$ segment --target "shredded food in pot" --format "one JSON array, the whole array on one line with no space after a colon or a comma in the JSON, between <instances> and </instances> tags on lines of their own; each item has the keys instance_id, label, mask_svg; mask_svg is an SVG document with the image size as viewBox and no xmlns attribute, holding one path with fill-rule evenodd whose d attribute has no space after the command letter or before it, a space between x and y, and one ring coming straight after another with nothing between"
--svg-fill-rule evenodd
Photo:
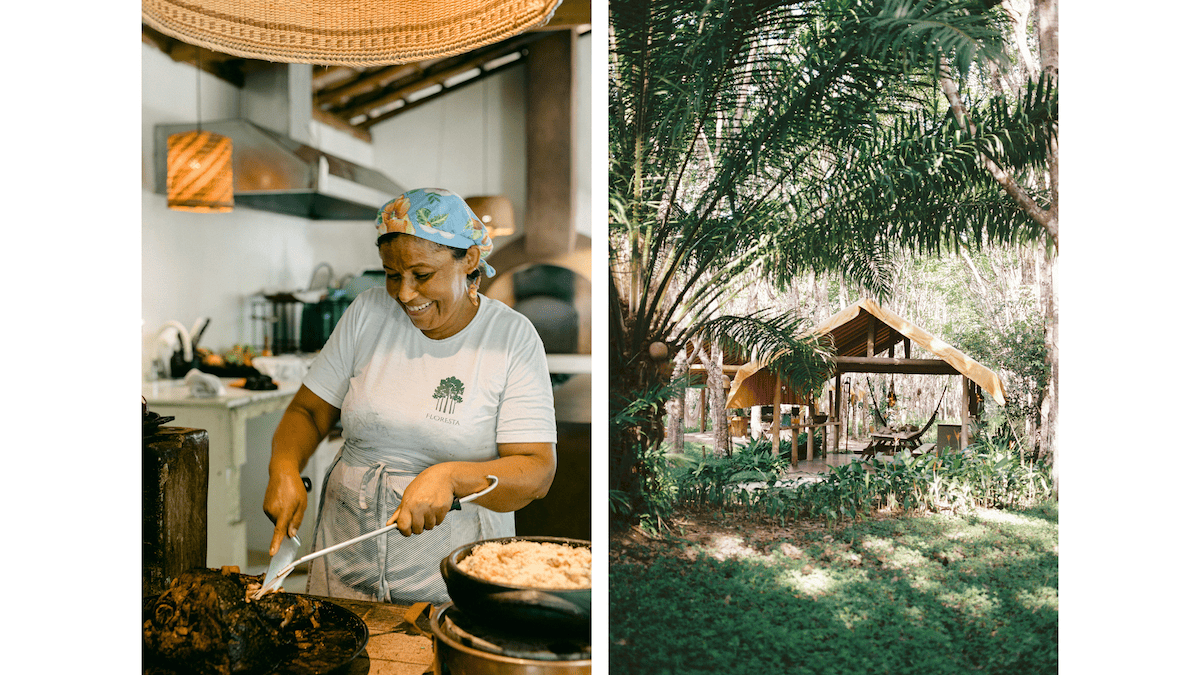
<instances>
[{"instance_id":1,"label":"shredded food in pot","mask_svg":"<svg viewBox=\"0 0 1200 675\"><path fill-rule=\"evenodd\" d=\"M470 554L458 563L458 567L467 574L493 583L534 588L564 590L590 588L591 552L589 547L530 541L486 542L475 547Z\"/></svg>"}]
</instances>

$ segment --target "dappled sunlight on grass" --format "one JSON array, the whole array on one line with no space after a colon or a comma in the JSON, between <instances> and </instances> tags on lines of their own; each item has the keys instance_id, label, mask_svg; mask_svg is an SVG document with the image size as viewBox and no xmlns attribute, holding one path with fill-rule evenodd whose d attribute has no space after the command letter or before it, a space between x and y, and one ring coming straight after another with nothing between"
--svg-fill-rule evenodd
<instances>
[{"instance_id":1,"label":"dappled sunlight on grass","mask_svg":"<svg viewBox=\"0 0 1200 675\"><path fill-rule=\"evenodd\" d=\"M833 590L835 583L833 576L826 570L818 568L812 568L806 572L802 570L789 570L780 578L780 583L798 592L811 596L823 595Z\"/></svg>"},{"instance_id":2,"label":"dappled sunlight on grass","mask_svg":"<svg viewBox=\"0 0 1200 675\"><path fill-rule=\"evenodd\" d=\"M968 514L869 520L838 529L778 532L774 541L734 527L690 541L685 556L671 555L669 548L649 563L610 566L610 617L610 646L616 673L739 673L789 672L854 674L871 672L922 675L956 675L964 672L1053 674L1057 669L1058 602L1057 557L1046 550L1058 535L1052 514L1046 516L980 517ZM645 634L645 616L656 617L653 635Z\"/></svg>"},{"instance_id":3,"label":"dappled sunlight on grass","mask_svg":"<svg viewBox=\"0 0 1200 675\"><path fill-rule=\"evenodd\" d=\"M968 586L955 590L950 590L943 592L938 595L939 600L945 605L960 611L967 616L978 619L985 618L991 614L998 606L996 597L985 589L979 586Z\"/></svg>"},{"instance_id":4,"label":"dappled sunlight on grass","mask_svg":"<svg viewBox=\"0 0 1200 675\"><path fill-rule=\"evenodd\" d=\"M713 538L704 545L699 547L703 552L718 560L724 560L732 558L741 559L762 559L766 557L747 544L743 537L730 535L720 535Z\"/></svg>"},{"instance_id":5,"label":"dappled sunlight on grass","mask_svg":"<svg viewBox=\"0 0 1200 675\"><path fill-rule=\"evenodd\" d=\"M1022 605L1031 611L1046 610L1058 611L1058 589L1043 586L1036 589L1017 593L1016 600Z\"/></svg>"},{"instance_id":6,"label":"dappled sunlight on grass","mask_svg":"<svg viewBox=\"0 0 1200 675\"><path fill-rule=\"evenodd\" d=\"M1044 526L1046 522L1011 512L992 509L979 509L975 514L977 518L984 521L1009 524L1033 526Z\"/></svg>"}]
</instances>

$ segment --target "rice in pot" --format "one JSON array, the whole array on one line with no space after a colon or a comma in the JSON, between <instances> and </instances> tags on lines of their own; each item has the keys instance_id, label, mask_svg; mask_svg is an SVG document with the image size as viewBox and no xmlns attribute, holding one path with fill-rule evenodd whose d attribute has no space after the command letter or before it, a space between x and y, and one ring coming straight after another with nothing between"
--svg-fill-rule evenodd
<instances>
[{"instance_id":1,"label":"rice in pot","mask_svg":"<svg viewBox=\"0 0 1200 675\"><path fill-rule=\"evenodd\" d=\"M471 553L458 563L458 567L467 574L490 582L507 585L545 589L568 590L590 588L591 551L588 547L529 541L513 541L509 542L485 542L474 548Z\"/></svg>"}]
</instances>

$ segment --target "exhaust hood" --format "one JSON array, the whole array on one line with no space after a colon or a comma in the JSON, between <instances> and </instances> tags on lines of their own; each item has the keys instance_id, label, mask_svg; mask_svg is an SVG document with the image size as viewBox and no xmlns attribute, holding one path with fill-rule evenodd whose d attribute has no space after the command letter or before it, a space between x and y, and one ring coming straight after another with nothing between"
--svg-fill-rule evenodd
<instances>
[{"instance_id":1,"label":"exhaust hood","mask_svg":"<svg viewBox=\"0 0 1200 675\"><path fill-rule=\"evenodd\" d=\"M317 220L374 220L379 207L404 192L403 188L380 172L332 155L244 119L203 122L202 129L232 138L235 207L246 207ZM155 125L154 134L155 156L155 192L166 195L167 138L173 133L195 130L196 124Z\"/></svg>"}]
</instances>

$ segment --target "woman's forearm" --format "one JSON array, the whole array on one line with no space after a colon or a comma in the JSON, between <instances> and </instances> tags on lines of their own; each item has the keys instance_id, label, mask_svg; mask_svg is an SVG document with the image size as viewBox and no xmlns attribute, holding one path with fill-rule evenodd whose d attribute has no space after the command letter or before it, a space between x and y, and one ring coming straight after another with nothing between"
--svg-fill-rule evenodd
<instances>
[{"instance_id":1,"label":"woman's forearm","mask_svg":"<svg viewBox=\"0 0 1200 675\"><path fill-rule=\"evenodd\" d=\"M320 443L331 431L339 416L340 411L325 403L303 385L285 411L272 439L271 452L268 468L268 472L287 471L301 472Z\"/></svg>"},{"instance_id":2,"label":"woman's forearm","mask_svg":"<svg viewBox=\"0 0 1200 675\"><path fill-rule=\"evenodd\" d=\"M502 451L502 456L494 460L482 462L448 462L437 466L449 477L455 497L462 498L480 491L489 486L488 475L495 475L500 481L495 489L473 501L477 505L499 512L515 511L544 496L552 484L556 468L555 450L553 444L507 444Z\"/></svg>"}]
</instances>

